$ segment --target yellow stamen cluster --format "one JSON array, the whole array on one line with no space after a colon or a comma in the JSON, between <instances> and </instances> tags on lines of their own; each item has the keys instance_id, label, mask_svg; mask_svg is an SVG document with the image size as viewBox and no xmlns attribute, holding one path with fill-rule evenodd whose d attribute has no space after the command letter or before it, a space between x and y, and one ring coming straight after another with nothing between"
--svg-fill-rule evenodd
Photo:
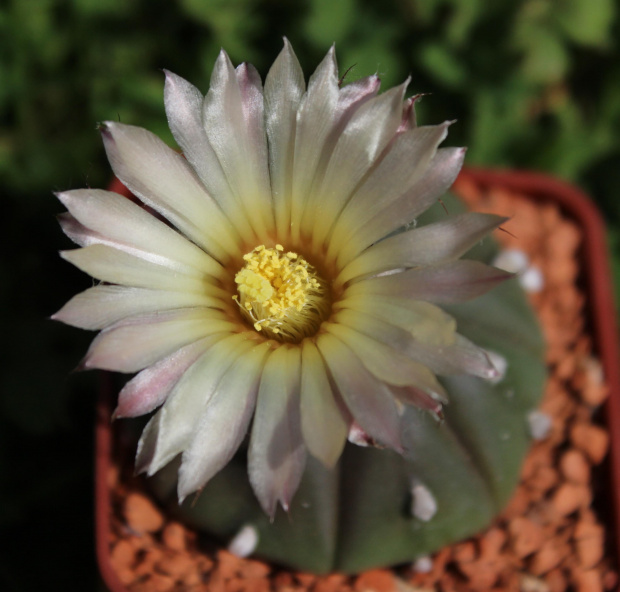
<instances>
[{"instance_id":1,"label":"yellow stamen cluster","mask_svg":"<svg viewBox=\"0 0 620 592\"><path fill-rule=\"evenodd\" d=\"M293 252L284 252L283 246L278 244L273 248L267 248L263 245L259 245L252 251L244 255L245 265L235 276L238 294L232 297L238 303L245 318L252 323L256 331L263 331L268 336L282 341L295 342L315 333L328 312L330 304L324 281L316 274L316 270L301 256Z\"/></svg>"}]
</instances>

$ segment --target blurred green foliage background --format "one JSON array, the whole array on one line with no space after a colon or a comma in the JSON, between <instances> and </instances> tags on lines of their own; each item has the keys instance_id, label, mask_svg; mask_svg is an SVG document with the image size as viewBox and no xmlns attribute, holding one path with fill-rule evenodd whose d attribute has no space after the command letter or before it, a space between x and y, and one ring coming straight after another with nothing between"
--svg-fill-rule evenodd
<instances>
[{"instance_id":1,"label":"blurred green foliage background","mask_svg":"<svg viewBox=\"0 0 620 592\"><path fill-rule=\"evenodd\" d=\"M3 369L0 378L0 527L17 543L0 558L0 583L3 590L57 589L41 587L45 572L64 590L88 590L97 587L92 541L92 430L96 374L70 374L93 336L44 320L76 292L89 286L89 280L57 257L56 250L70 246L52 219L62 209L50 191L108 184L110 173L95 123L109 118L146 127L173 144L164 116L162 67L174 71L206 91L212 65L221 46L227 50L234 62L251 61L264 76L281 47L283 34L290 39L308 75L335 41L342 73L350 66L349 81L378 71L385 89L412 74L411 93L430 93L419 105L419 119L427 124L455 118L448 144L469 146L467 164L535 169L551 173L580 185L598 202L608 222L616 277L620 279L620 69L617 1L600 0L284 0L7 0L0 9L0 172L3 250L1 268ZM25 558L26 545L36 553L35 560Z\"/></svg>"}]
</instances>

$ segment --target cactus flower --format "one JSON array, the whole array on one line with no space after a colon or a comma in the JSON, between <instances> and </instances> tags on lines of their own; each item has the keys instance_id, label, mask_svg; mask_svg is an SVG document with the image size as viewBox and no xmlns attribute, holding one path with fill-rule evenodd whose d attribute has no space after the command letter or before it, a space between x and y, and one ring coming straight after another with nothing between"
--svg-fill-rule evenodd
<instances>
[{"instance_id":1,"label":"cactus flower","mask_svg":"<svg viewBox=\"0 0 620 592\"><path fill-rule=\"evenodd\" d=\"M496 372L486 353L457 332L455 320L440 307L476 298L509 276L507 272L460 257L505 219L488 214L463 213L420 227L413 222L449 188L463 163L464 148L440 148L451 122L419 127L413 110L416 97L404 99L408 81L379 95L379 78L373 75L342 86L332 47L307 83L288 41L262 83L257 71L245 62L235 69L224 50L217 59L206 96L181 77L166 71L165 107L170 127L183 156L144 129L110 121L100 127L113 172L143 204L139 205L108 190L84 189L57 194L69 212L61 216L62 229L80 248L63 252L62 257L101 282L70 300L53 318L84 329L99 330L81 366L136 374L121 391L115 417L134 417L155 411L138 443L137 468L151 475L181 454L177 495L182 499L201 488L232 459L249 430L248 469L250 483L264 511L273 518L279 503L287 510L302 478L308 454L327 467L335 466L348 440L405 453L401 425L405 408L413 405L439 418L448 396L437 375L467 374L490 379Z\"/></svg>"}]
</instances>

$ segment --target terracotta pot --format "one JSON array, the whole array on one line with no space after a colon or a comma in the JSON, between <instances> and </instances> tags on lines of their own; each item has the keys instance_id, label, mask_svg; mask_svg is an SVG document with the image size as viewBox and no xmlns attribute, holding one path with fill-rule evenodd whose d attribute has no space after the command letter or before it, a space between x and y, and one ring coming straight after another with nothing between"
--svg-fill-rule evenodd
<instances>
[{"instance_id":1,"label":"terracotta pot","mask_svg":"<svg viewBox=\"0 0 620 592\"><path fill-rule=\"evenodd\" d=\"M587 312L596 354L601 361L609 394L605 408L605 420L609 428L610 446L606 467L608 471L608 495L614 515L606 521L609 532L616 534L612 543L616 556L620 550L617 535L620 531L620 430L611 428L620 422L620 371L617 327L604 225L600 215L589 199L580 191L569 185L544 175L524 172L473 170L469 169L462 172L455 186L457 194L459 185L473 185L482 188L492 187L518 192L540 202L557 204L564 215L576 223L582 232L580 280L587 295ZM128 590L112 566L111 553L113 507L109 479L113 464L112 427L110 418L116 395L110 375L102 375L96 430L96 551L101 574L108 588L114 592L124 592ZM129 196L125 187L116 180L110 185L110 190ZM613 562L620 566L620 555Z\"/></svg>"}]
</instances>

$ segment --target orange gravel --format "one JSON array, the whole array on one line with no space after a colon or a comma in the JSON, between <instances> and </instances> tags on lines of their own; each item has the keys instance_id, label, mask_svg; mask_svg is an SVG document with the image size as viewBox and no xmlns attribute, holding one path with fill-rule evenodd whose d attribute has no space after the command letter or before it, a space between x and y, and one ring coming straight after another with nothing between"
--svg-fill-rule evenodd
<instances>
[{"instance_id":1,"label":"orange gravel","mask_svg":"<svg viewBox=\"0 0 620 592\"><path fill-rule=\"evenodd\" d=\"M505 247L523 250L545 278L542 290L529 296L539 314L548 346L547 359L550 376L540 410L552 418L548 436L534 444L523 466L521 481L510 504L490 528L479 535L395 570L375 569L353 577L336 574L321 576L287 571L256 560L238 558L223 550L198 548L196 534L178 522L169 520L145 494L141 480L119 477L118 468L110 471L115 512L112 518L111 564L129 592L273 592L595 592L615 589L619 579L606 542L604 510L590 507L594 496L591 477L606 455L609 439L606 430L594 418L607 393L583 316L584 296L578 285L580 230L553 205L537 205L514 194L497 190L483 194L474 186L460 180L455 190L478 211L495 212L512 217L495 236Z\"/></svg>"}]
</instances>

